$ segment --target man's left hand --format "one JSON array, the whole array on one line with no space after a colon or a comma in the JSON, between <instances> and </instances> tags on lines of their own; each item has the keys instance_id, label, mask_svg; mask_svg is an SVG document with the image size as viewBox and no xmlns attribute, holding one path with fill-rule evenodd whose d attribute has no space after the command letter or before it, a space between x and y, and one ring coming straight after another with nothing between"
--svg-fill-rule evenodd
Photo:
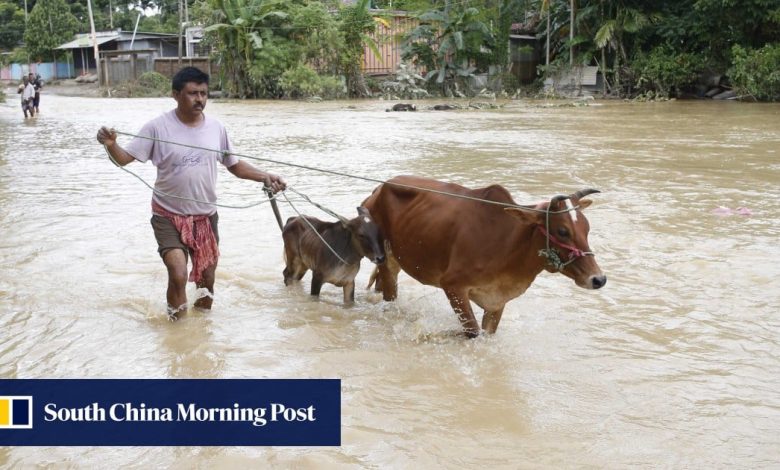
<instances>
[{"instance_id":1,"label":"man's left hand","mask_svg":"<svg viewBox=\"0 0 780 470\"><path fill-rule=\"evenodd\" d=\"M270 188L273 193L277 193L286 189L286 183L283 178L278 175L270 173L268 173L264 181L264 185L269 188Z\"/></svg>"}]
</instances>

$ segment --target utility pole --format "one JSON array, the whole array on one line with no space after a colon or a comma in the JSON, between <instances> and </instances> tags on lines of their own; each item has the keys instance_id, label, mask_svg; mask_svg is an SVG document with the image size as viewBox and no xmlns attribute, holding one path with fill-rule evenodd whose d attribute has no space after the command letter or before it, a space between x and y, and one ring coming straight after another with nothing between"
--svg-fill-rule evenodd
<instances>
[{"instance_id":1,"label":"utility pole","mask_svg":"<svg viewBox=\"0 0 780 470\"><path fill-rule=\"evenodd\" d=\"M573 43L574 39L575 17L575 0L570 0L570 36L569 34L570 42L570 67L573 67L574 55L574 45Z\"/></svg>"},{"instance_id":2,"label":"utility pole","mask_svg":"<svg viewBox=\"0 0 780 470\"><path fill-rule=\"evenodd\" d=\"M94 55L96 66L96 70L98 78L99 87L101 82L101 66L99 58L99 50L96 35L92 7L91 0L87 0L89 20L90 20L91 33L94 50Z\"/></svg>"},{"instance_id":3,"label":"utility pole","mask_svg":"<svg viewBox=\"0 0 780 470\"><path fill-rule=\"evenodd\" d=\"M182 0L178 0L179 16L179 26L178 49L178 63L180 67L182 60L182 53L183 37L182 39L183 31L183 15Z\"/></svg>"}]
</instances>

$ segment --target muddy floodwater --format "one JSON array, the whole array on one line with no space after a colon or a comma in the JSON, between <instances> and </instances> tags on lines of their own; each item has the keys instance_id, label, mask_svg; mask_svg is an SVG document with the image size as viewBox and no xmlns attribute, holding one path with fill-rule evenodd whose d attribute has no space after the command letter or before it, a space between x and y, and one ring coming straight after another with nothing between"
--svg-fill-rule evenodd
<instances>
[{"instance_id":1,"label":"muddy floodwater","mask_svg":"<svg viewBox=\"0 0 780 470\"><path fill-rule=\"evenodd\" d=\"M365 289L372 265L363 260L354 307L343 308L341 290L326 284L318 301L308 296L309 274L300 286L283 286L282 236L267 204L247 209L220 209L221 253L212 312L194 311L172 325L164 318L166 277L149 224L151 191L139 180L111 164L93 138L100 124L133 134L147 120L175 106L173 100L76 98L43 94L41 116L24 121L16 95L0 106L0 378L338 378L342 380L342 445L338 447L114 447L0 448L0 467L285 468L779 468L780 451L780 105L724 102L596 103L581 107L559 107L560 102L512 102L497 110L385 112L389 104L378 101L308 103L211 101L205 111L225 123L237 153L379 179L405 174L423 175L475 187L502 183L519 203L531 203L591 186L601 190L585 213L591 224L590 243L609 282L599 291L584 290L560 274L542 273L525 295L508 303L496 335L467 340L454 334L460 326L443 293L401 274L398 302L389 303ZM254 163L285 176L290 186L339 213L351 216L376 183L270 163ZM237 206L264 200L258 185L219 171L220 203ZM127 167L152 184L154 167L136 163ZM329 216L300 201L295 207L326 220ZM281 203L283 218L295 213Z\"/></svg>"}]
</instances>

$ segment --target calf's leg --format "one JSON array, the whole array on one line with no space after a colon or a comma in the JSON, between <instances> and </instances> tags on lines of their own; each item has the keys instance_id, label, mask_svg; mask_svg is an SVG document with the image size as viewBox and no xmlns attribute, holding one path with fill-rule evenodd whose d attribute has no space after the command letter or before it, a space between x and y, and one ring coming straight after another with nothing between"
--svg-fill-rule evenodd
<instances>
[{"instance_id":1,"label":"calf's leg","mask_svg":"<svg viewBox=\"0 0 780 470\"><path fill-rule=\"evenodd\" d=\"M313 296L319 296L323 282L323 277L322 273L317 271L313 271L310 294Z\"/></svg>"},{"instance_id":2,"label":"calf's leg","mask_svg":"<svg viewBox=\"0 0 780 470\"><path fill-rule=\"evenodd\" d=\"M345 304L350 304L354 302L355 284L353 280L343 285L343 299Z\"/></svg>"},{"instance_id":3,"label":"calf's leg","mask_svg":"<svg viewBox=\"0 0 780 470\"><path fill-rule=\"evenodd\" d=\"M285 285L289 285L296 281L298 281L304 276L308 269L297 254L293 250L286 242L285 247L285 260L286 266L283 271L284 281Z\"/></svg>"}]
</instances>

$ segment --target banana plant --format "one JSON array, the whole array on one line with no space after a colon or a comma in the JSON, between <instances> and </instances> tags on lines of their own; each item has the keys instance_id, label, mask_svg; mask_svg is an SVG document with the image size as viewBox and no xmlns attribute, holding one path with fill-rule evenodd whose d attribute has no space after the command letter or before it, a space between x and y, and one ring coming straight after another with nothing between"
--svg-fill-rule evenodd
<instances>
[{"instance_id":1,"label":"banana plant","mask_svg":"<svg viewBox=\"0 0 780 470\"><path fill-rule=\"evenodd\" d=\"M493 49L494 37L490 28L479 19L479 10L472 7L463 8L459 5L452 7L448 1L443 8L429 10L419 15L420 25L408 34L405 43L406 56L416 55L421 59L427 55L432 63L426 74L426 80L430 81L435 78L435 82L447 94L452 94L465 79L473 75L476 70L473 64L478 55L484 50ZM430 54L425 54L425 47L430 48ZM421 41L428 41L426 47Z\"/></svg>"},{"instance_id":2,"label":"banana plant","mask_svg":"<svg viewBox=\"0 0 780 470\"><path fill-rule=\"evenodd\" d=\"M242 98L257 96L257 89L248 72L251 68L256 56L256 52L264 47L264 43L274 35L274 20L287 18L288 14L283 10L285 2L281 0L211 0L216 17L215 22L205 28L205 32L216 36L221 46L218 52L222 73L227 76L228 88Z\"/></svg>"}]
</instances>

